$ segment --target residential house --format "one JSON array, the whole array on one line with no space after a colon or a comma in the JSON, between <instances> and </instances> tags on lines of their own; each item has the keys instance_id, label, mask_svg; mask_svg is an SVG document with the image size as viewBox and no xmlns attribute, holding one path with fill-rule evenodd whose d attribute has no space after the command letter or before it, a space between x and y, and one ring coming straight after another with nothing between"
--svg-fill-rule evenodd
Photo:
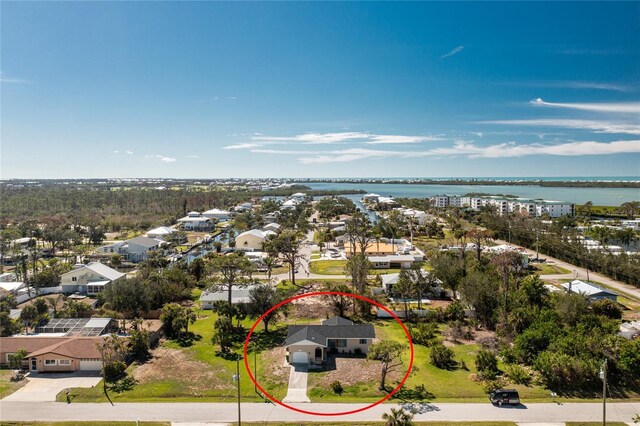
<instances>
[{"instance_id":1,"label":"residential house","mask_svg":"<svg viewBox=\"0 0 640 426\"><path fill-rule=\"evenodd\" d=\"M364 202L373 203L377 203L380 196L379 194L372 193L368 193L362 197L362 201Z\"/></svg>"},{"instance_id":2,"label":"residential house","mask_svg":"<svg viewBox=\"0 0 640 426\"><path fill-rule=\"evenodd\" d=\"M201 309L206 310L212 310L216 301L221 301L228 302L228 292L225 288L221 290L213 291L203 291L199 299L201 305ZM248 303L250 299L249 295L251 290L256 286L251 285L246 287L232 286L232 304L244 303Z\"/></svg>"},{"instance_id":3,"label":"residential house","mask_svg":"<svg viewBox=\"0 0 640 426\"><path fill-rule=\"evenodd\" d=\"M328 353L360 354L366 354L375 336L375 330L372 324L355 324L351 321L341 317L334 317L321 322L321 325L295 325L289 326L285 343L285 352L287 361L292 364L321 364L327 360Z\"/></svg>"},{"instance_id":4,"label":"residential house","mask_svg":"<svg viewBox=\"0 0 640 426\"><path fill-rule=\"evenodd\" d=\"M262 228L264 232L265 231L271 231L277 233L280 231L281 227L282 226L277 223L274 222L270 223L269 223Z\"/></svg>"},{"instance_id":5,"label":"residential house","mask_svg":"<svg viewBox=\"0 0 640 426\"><path fill-rule=\"evenodd\" d=\"M584 295L591 301L607 299L617 303L618 294L610 290L605 289L589 282L584 282L578 279L560 285L569 293L575 293Z\"/></svg>"},{"instance_id":6,"label":"residential house","mask_svg":"<svg viewBox=\"0 0 640 426\"><path fill-rule=\"evenodd\" d=\"M166 240L166 238L178 231L174 228L163 226L159 227L151 230L147 232L146 236L149 238Z\"/></svg>"},{"instance_id":7,"label":"residential house","mask_svg":"<svg viewBox=\"0 0 640 426\"><path fill-rule=\"evenodd\" d=\"M97 345L102 341L102 337L63 337L16 336L12 337L0 337L0 365L8 365L10 355L24 349L27 353L24 363L31 373L90 371L99 372L102 367L101 355Z\"/></svg>"},{"instance_id":8,"label":"residential house","mask_svg":"<svg viewBox=\"0 0 640 426\"><path fill-rule=\"evenodd\" d=\"M295 209L299 203L299 202L293 199L291 199L286 201L281 205L280 209L283 210L295 210Z\"/></svg>"},{"instance_id":9,"label":"residential house","mask_svg":"<svg viewBox=\"0 0 640 426\"><path fill-rule=\"evenodd\" d=\"M14 273L4 273L0 275L0 288L8 292L13 294L14 296L18 294L19 291L25 288L25 283L21 281L16 281L16 277Z\"/></svg>"},{"instance_id":10,"label":"residential house","mask_svg":"<svg viewBox=\"0 0 640 426\"><path fill-rule=\"evenodd\" d=\"M417 259L412 255L386 255L384 256L368 256L368 260L371 262L373 269L386 269L393 268L406 269L410 268Z\"/></svg>"},{"instance_id":11,"label":"residential house","mask_svg":"<svg viewBox=\"0 0 640 426\"><path fill-rule=\"evenodd\" d=\"M208 218L214 219L218 221L228 221L231 216L231 212L215 208L209 210L202 213L202 215Z\"/></svg>"},{"instance_id":12,"label":"residential house","mask_svg":"<svg viewBox=\"0 0 640 426\"><path fill-rule=\"evenodd\" d=\"M125 275L99 262L92 262L86 265L82 264L75 265L73 270L61 275L61 285L63 293L73 293L78 292L82 294L95 295L103 291L106 286L114 282L124 279Z\"/></svg>"},{"instance_id":13,"label":"residential house","mask_svg":"<svg viewBox=\"0 0 640 426\"><path fill-rule=\"evenodd\" d=\"M270 230L264 231L256 229L251 229L253 230L246 231L238 235L235 239L236 244L235 248L246 250L262 250L263 243L269 235L275 235L276 233Z\"/></svg>"},{"instance_id":14,"label":"residential house","mask_svg":"<svg viewBox=\"0 0 640 426\"><path fill-rule=\"evenodd\" d=\"M640 337L640 320L634 320L636 321L624 322L620 324L619 331L618 335L627 339L632 339Z\"/></svg>"},{"instance_id":15,"label":"residential house","mask_svg":"<svg viewBox=\"0 0 640 426\"><path fill-rule=\"evenodd\" d=\"M201 232L205 232L211 230L214 226L215 220L205 216L198 212L193 211L188 213L185 217L178 219L177 221L181 226L184 230Z\"/></svg>"},{"instance_id":16,"label":"residential house","mask_svg":"<svg viewBox=\"0 0 640 426\"><path fill-rule=\"evenodd\" d=\"M301 203L305 201L307 197L308 196L304 193L298 192L300 193L295 193L290 196L290 200L293 200L297 202L297 203Z\"/></svg>"},{"instance_id":17,"label":"residential house","mask_svg":"<svg viewBox=\"0 0 640 426\"><path fill-rule=\"evenodd\" d=\"M385 293L389 294L393 294L393 286L398 283L400 277L400 273L393 273L389 274L384 274L380 275L382 283L382 288ZM433 290L435 293L439 293L442 291L441 286L441 280L435 279L436 284ZM430 274L429 272L422 269L419 270L423 277L427 278Z\"/></svg>"},{"instance_id":18,"label":"residential house","mask_svg":"<svg viewBox=\"0 0 640 426\"><path fill-rule=\"evenodd\" d=\"M168 244L164 240L157 238L152 238L141 236L124 241L119 241L103 246L98 249L98 253L109 254L119 254L126 260L136 263L148 259L149 252L155 250L159 250L163 245Z\"/></svg>"}]
</instances>

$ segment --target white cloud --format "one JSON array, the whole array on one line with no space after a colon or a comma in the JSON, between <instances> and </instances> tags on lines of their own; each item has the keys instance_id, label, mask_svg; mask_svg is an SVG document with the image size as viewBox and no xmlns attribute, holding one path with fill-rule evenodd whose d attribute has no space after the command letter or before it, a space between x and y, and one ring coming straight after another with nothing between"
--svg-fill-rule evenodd
<instances>
[{"instance_id":1,"label":"white cloud","mask_svg":"<svg viewBox=\"0 0 640 426\"><path fill-rule=\"evenodd\" d=\"M377 144L411 144L423 142L445 140L441 137L435 136L390 135L361 132L333 132L329 133L307 133L291 136L270 136L257 134L251 138L254 143L236 144L223 148L226 149L239 149L244 148L248 149L271 144L286 144L313 145L322 145L352 143Z\"/></svg>"},{"instance_id":2,"label":"white cloud","mask_svg":"<svg viewBox=\"0 0 640 426\"><path fill-rule=\"evenodd\" d=\"M537 98L529 102L533 105L538 106L562 108L600 112L621 113L640 113L640 102L603 103L557 103L547 102L540 98Z\"/></svg>"},{"instance_id":3,"label":"white cloud","mask_svg":"<svg viewBox=\"0 0 640 426\"><path fill-rule=\"evenodd\" d=\"M505 125L526 126L555 127L590 130L596 133L625 134L629 134L640 135L640 124L635 124L612 121L593 120L571 119L524 119L520 120L501 120L481 121L480 124L494 124Z\"/></svg>"},{"instance_id":4,"label":"white cloud","mask_svg":"<svg viewBox=\"0 0 640 426\"><path fill-rule=\"evenodd\" d=\"M461 45L456 47L447 53L441 56L440 59L444 59L455 55L461 52L465 47L464 45Z\"/></svg>"},{"instance_id":5,"label":"white cloud","mask_svg":"<svg viewBox=\"0 0 640 426\"><path fill-rule=\"evenodd\" d=\"M262 146L261 144L253 143L240 143L236 144L228 145L221 148L227 150L236 149L249 149L258 147Z\"/></svg>"},{"instance_id":6,"label":"white cloud","mask_svg":"<svg viewBox=\"0 0 640 426\"><path fill-rule=\"evenodd\" d=\"M153 159L158 159L163 162L168 162L168 163L177 161L176 160L176 158L170 157L165 156L157 154L151 154L143 156L146 158Z\"/></svg>"},{"instance_id":7,"label":"white cloud","mask_svg":"<svg viewBox=\"0 0 640 426\"><path fill-rule=\"evenodd\" d=\"M200 156L196 155L184 155L185 158L196 159L202 158Z\"/></svg>"},{"instance_id":8,"label":"white cloud","mask_svg":"<svg viewBox=\"0 0 640 426\"><path fill-rule=\"evenodd\" d=\"M114 150L113 153L115 154L119 154L120 151L118 150Z\"/></svg>"},{"instance_id":9,"label":"white cloud","mask_svg":"<svg viewBox=\"0 0 640 426\"><path fill-rule=\"evenodd\" d=\"M311 152L290 150L251 150L256 153L282 155L297 155L300 162L304 164L320 164L347 162L368 159L403 158L413 158L434 156L441 157L461 156L471 158L506 158L536 155L571 156L596 155L605 155L627 153L640 153L640 140L607 142L579 141L554 144L547 144L535 143L522 145L512 142L483 146L476 145L471 141L458 140L450 147L441 148L419 151L395 151L354 148Z\"/></svg>"},{"instance_id":10,"label":"white cloud","mask_svg":"<svg viewBox=\"0 0 640 426\"><path fill-rule=\"evenodd\" d=\"M128 155L132 155L134 154L133 151L127 150L124 152Z\"/></svg>"},{"instance_id":11,"label":"white cloud","mask_svg":"<svg viewBox=\"0 0 640 426\"><path fill-rule=\"evenodd\" d=\"M0 77L0 83L12 84L16 84L29 83L29 81L21 79L10 78L6 78Z\"/></svg>"}]
</instances>

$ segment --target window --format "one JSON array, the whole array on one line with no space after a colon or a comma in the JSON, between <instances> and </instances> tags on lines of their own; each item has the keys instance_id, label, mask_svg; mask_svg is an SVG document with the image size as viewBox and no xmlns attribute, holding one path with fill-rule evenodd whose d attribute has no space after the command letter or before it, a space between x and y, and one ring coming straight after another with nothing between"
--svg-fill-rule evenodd
<instances>
[{"instance_id":1,"label":"window","mask_svg":"<svg viewBox=\"0 0 640 426\"><path fill-rule=\"evenodd\" d=\"M345 339L340 339L336 340L336 346L339 347L346 347L347 345L347 340Z\"/></svg>"},{"instance_id":2,"label":"window","mask_svg":"<svg viewBox=\"0 0 640 426\"><path fill-rule=\"evenodd\" d=\"M359 344L367 344L367 339L359 339Z\"/></svg>"},{"instance_id":3,"label":"window","mask_svg":"<svg viewBox=\"0 0 640 426\"><path fill-rule=\"evenodd\" d=\"M77 281L77 277L72 277L72 282L76 282Z\"/></svg>"},{"instance_id":4,"label":"window","mask_svg":"<svg viewBox=\"0 0 640 426\"><path fill-rule=\"evenodd\" d=\"M56 360L46 359L45 360L45 364L46 366L53 365L57 365L57 364Z\"/></svg>"},{"instance_id":5,"label":"window","mask_svg":"<svg viewBox=\"0 0 640 426\"><path fill-rule=\"evenodd\" d=\"M60 360L56 360L58 361L58 365L64 366L68 366L71 365L71 360L66 359L62 359Z\"/></svg>"}]
</instances>

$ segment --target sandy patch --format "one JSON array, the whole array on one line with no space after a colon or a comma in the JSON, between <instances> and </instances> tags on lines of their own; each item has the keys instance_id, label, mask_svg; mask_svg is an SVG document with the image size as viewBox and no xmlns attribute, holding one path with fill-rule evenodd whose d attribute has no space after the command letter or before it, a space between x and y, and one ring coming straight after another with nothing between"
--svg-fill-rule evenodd
<instances>
[{"instance_id":1,"label":"sandy patch","mask_svg":"<svg viewBox=\"0 0 640 426\"><path fill-rule=\"evenodd\" d=\"M342 358L335 358L336 369L325 373L318 383L320 387L327 388L334 381L340 381L343 386L348 386L363 382L373 382L378 383L381 376L381 362L372 360L357 358ZM386 381L389 384L401 379L406 371L404 365L396 368L397 371L390 372L387 376Z\"/></svg>"}]
</instances>

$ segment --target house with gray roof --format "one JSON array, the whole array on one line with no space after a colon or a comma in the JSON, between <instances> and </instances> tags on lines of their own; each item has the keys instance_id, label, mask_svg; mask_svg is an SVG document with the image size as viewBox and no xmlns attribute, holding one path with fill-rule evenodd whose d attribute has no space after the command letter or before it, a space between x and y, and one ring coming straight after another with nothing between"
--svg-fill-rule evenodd
<instances>
[{"instance_id":1,"label":"house with gray roof","mask_svg":"<svg viewBox=\"0 0 640 426\"><path fill-rule=\"evenodd\" d=\"M228 302L228 292L225 288L221 290L207 291L203 291L199 299L201 305L201 309L206 310L212 310L216 301L221 301ZM232 286L232 304L247 303L250 301L250 292L255 286L250 286L242 287L236 286Z\"/></svg>"},{"instance_id":2,"label":"house with gray roof","mask_svg":"<svg viewBox=\"0 0 640 426\"><path fill-rule=\"evenodd\" d=\"M61 284L62 292L67 294L77 292L88 295L96 295L101 292L109 285L114 282L125 279L125 274L99 262L92 262L88 264L78 264L70 271L61 275Z\"/></svg>"},{"instance_id":3,"label":"house with gray roof","mask_svg":"<svg viewBox=\"0 0 640 426\"><path fill-rule=\"evenodd\" d=\"M328 353L347 354L366 354L375 336L375 330L373 324L355 324L350 320L340 317L334 317L323 321L318 325L289 325L285 346L285 354L287 361L291 364L321 364L327 361Z\"/></svg>"},{"instance_id":4,"label":"house with gray roof","mask_svg":"<svg viewBox=\"0 0 640 426\"><path fill-rule=\"evenodd\" d=\"M560 285L569 293L574 293L581 294L586 297L591 301L606 299L617 302L618 294L610 290L601 287L589 282L584 282L578 279Z\"/></svg>"}]
</instances>

